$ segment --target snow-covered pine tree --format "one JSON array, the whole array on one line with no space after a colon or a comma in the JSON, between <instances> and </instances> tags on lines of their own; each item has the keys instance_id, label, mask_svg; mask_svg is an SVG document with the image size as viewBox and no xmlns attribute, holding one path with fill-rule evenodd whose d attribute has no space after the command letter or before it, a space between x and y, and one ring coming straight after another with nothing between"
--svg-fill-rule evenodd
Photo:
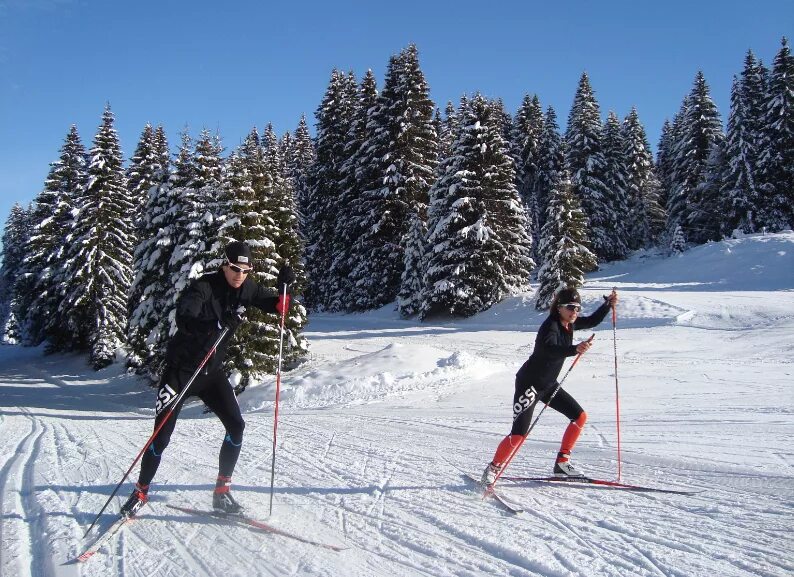
<instances>
[{"instance_id":1,"label":"snow-covered pine tree","mask_svg":"<svg viewBox=\"0 0 794 577\"><path fill-rule=\"evenodd\" d=\"M628 230L629 248L633 250L649 247L658 242L666 221L666 214L659 201L660 190L661 186L653 164L653 159L644 128L639 119L636 108L632 109L623 122L622 130L624 142L624 157L626 161L626 185L627 201L629 205Z\"/></svg>"},{"instance_id":2,"label":"snow-covered pine tree","mask_svg":"<svg viewBox=\"0 0 794 577\"><path fill-rule=\"evenodd\" d=\"M401 316L405 318L412 317L420 311L424 284L425 241L427 233L426 225L419 215L414 215L411 221L407 238L405 242L404 261L404 268L401 278L401 283L397 301L397 308Z\"/></svg>"},{"instance_id":3,"label":"snow-covered pine tree","mask_svg":"<svg viewBox=\"0 0 794 577\"><path fill-rule=\"evenodd\" d=\"M292 175L291 168L293 165L293 158L294 154L293 145L293 138L292 133L288 132L283 133L278 142L279 152L282 159L282 178L292 180ZM290 182L290 186L292 186L294 192L294 182Z\"/></svg>"},{"instance_id":4,"label":"snow-covered pine tree","mask_svg":"<svg viewBox=\"0 0 794 577\"><path fill-rule=\"evenodd\" d=\"M139 224L138 241L133 253L133 277L128 308L130 312L127 329L128 356L127 366L147 375L155 382L163 368L165 349L170 332L169 309L169 296L171 292L170 275L166 274L173 250L173 213L168 210L172 208L170 176L170 154L166 135L162 126L158 126L153 136L154 162L150 168L153 185L149 188Z\"/></svg>"},{"instance_id":5,"label":"snow-covered pine tree","mask_svg":"<svg viewBox=\"0 0 794 577\"><path fill-rule=\"evenodd\" d=\"M199 190L207 186L218 186L222 178L223 161L221 157L223 150L219 133L213 134L204 127L196 141L193 161L195 165L195 170L194 179L192 183L194 187Z\"/></svg>"},{"instance_id":6,"label":"snow-covered pine tree","mask_svg":"<svg viewBox=\"0 0 794 577\"><path fill-rule=\"evenodd\" d=\"M610 194L604 181L606 174L606 165L601 140L602 125L599 107L590 84L587 74L582 73L568 120L565 137L566 145L566 166L571 178L574 194L580 199L582 209L589 222L590 239L592 248L599 261L609 261L621 256L620 247L613 238L613 226L616 219L610 200Z\"/></svg>"},{"instance_id":7,"label":"snow-covered pine tree","mask_svg":"<svg viewBox=\"0 0 794 577\"><path fill-rule=\"evenodd\" d=\"M257 129L253 128L242 144L230 155L226 177L227 196L230 201L227 211L227 217L220 227L220 238L224 245L236 240L246 242L251 248L254 265L253 278L259 283L268 284L272 282L272 256L276 247L272 237L274 227L272 218L263 206L272 194L272 183L266 167L264 152ZM267 322L263 313L255 308L246 312L247 323L242 324L229 348L226 364L227 373L239 373L233 380L238 391L244 390L251 380L272 370L274 331L272 324ZM217 256L220 264L223 254L222 249Z\"/></svg>"},{"instance_id":8,"label":"snow-covered pine tree","mask_svg":"<svg viewBox=\"0 0 794 577\"><path fill-rule=\"evenodd\" d=\"M618 118L614 112L610 111L602 129L601 141L605 164L604 182L609 194L609 204L612 210L612 253L614 258L619 259L627 258L629 251L629 226L630 210L627 192L627 172L625 152L625 143Z\"/></svg>"},{"instance_id":9,"label":"snow-covered pine tree","mask_svg":"<svg viewBox=\"0 0 794 577\"><path fill-rule=\"evenodd\" d=\"M769 82L766 109L766 117L760 166L763 194L763 225L772 231L781 230L794 227L794 57L791 53L788 41L784 36L781 48L775 57Z\"/></svg>"},{"instance_id":10,"label":"snow-covered pine tree","mask_svg":"<svg viewBox=\"0 0 794 577\"><path fill-rule=\"evenodd\" d=\"M197 170L193 150L193 142L187 126L180 132L180 145L173 163L173 170L169 177L171 188L175 189L189 186L194 181Z\"/></svg>"},{"instance_id":11,"label":"snow-covered pine tree","mask_svg":"<svg viewBox=\"0 0 794 577\"><path fill-rule=\"evenodd\" d=\"M687 243L684 231L682 225L677 225L671 236L670 251L670 255L677 255L683 253L686 249L686 245Z\"/></svg>"},{"instance_id":12,"label":"snow-covered pine tree","mask_svg":"<svg viewBox=\"0 0 794 577\"><path fill-rule=\"evenodd\" d=\"M450 154L452 146L457 134L459 124L458 119L458 113L453 103L448 100L445 110L445 114L441 124L441 129L439 133L439 153L438 157L439 163Z\"/></svg>"},{"instance_id":13,"label":"snow-covered pine tree","mask_svg":"<svg viewBox=\"0 0 794 577\"><path fill-rule=\"evenodd\" d=\"M75 200L81 193L86 184L86 151L74 124L67 133L58 161L52 164L44 189L35 199L30 216L32 228L26 249L24 264L26 279L30 289L25 295L19 295L18 303L25 308L24 324L25 340L27 344L37 345L48 339L48 350L57 350L61 348L59 344L64 330L59 312L60 303L63 297L62 286L67 234L73 228Z\"/></svg>"},{"instance_id":14,"label":"snow-covered pine tree","mask_svg":"<svg viewBox=\"0 0 794 577\"><path fill-rule=\"evenodd\" d=\"M723 185L720 192L724 208L723 234L728 235L738 227L746 232L761 230L764 225L762 221L765 213L764 190L761 174L761 160L766 128L766 109L769 72L748 49L741 76L733 85L731 95L731 108L728 124L725 173L723 177Z\"/></svg>"},{"instance_id":15,"label":"snow-covered pine tree","mask_svg":"<svg viewBox=\"0 0 794 577\"><path fill-rule=\"evenodd\" d=\"M300 245L296 229L297 222L292 195L291 179L285 177L287 169L280 145L271 125L267 126L262 140L254 127L241 146L230 154L225 182L226 193L229 203L226 209L227 217L221 226L216 260L210 263L212 267L223 264L223 246L234 240L244 241L251 247L253 259L253 277L261 286L273 286L279 269L287 260L295 270L298 278L292 289L294 295L300 292L304 278L301 262ZM229 348L226 367L236 385L235 389L239 394L252 382L276 370L279 345L279 317L253 308L246 311L246 322L242 324ZM294 301L285 323L288 333L284 359L289 362L304 354L307 348L306 340L300 333L306 322L306 312L300 303Z\"/></svg>"},{"instance_id":16,"label":"snow-covered pine tree","mask_svg":"<svg viewBox=\"0 0 794 577\"><path fill-rule=\"evenodd\" d=\"M346 143L353 120L357 87L353 76L351 89L351 76L333 69L328 87L321 103L316 112L317 123L316 158L309 174L307 193L300 208L305 220L306 247L305 252L306 270L310 272L306 292L306 301L310 309L326 309L333 297L329 289L336 226L336 222L347 209L340 206L343 182L342 167L346 161Z\"/></svg>"},{"instance_id":17,"label":"snow-covered pine tree","mask_svg":"<svg viewBox=\"0 0 794 577\"><path fill-rule=\"evenodd\" d=\"M514 129L513 117L505 108L502 98L495 98L492 103L499 110L502 117L501 121L504 141L507 143L508 151L512 157L512 146L511 142L515 128ZM513 162L515 167L515 158Z\"/></svg>"},{"instance_id":18,"label":"snow-covered pine tree","mask_svg":"<svg viewBox=\"0 0 794 577\"><path fill-rule=\"evenodd\" d=\"M89 154L88 180L83 193L74 203L79 208L69 237L64 271L64 297L60 304L60 311L72 332L69 339L74 349L89 348L91 365L97 370L114 362L116 349L124 342L134 236L132 217L135 208L127 192L121 151L112 113L109 104L105 109L102 121Z\"/></svg>"},{"instance_id":19,"label":"snow-covered pine tree","mask_svg":"<svg viewBox=\"0 0 794 577\"><path fill-rule=\"evenodd\" d=\"M430 99L428 86L419 64L417 48L411 44L390 60L382 91L370 121L373 128L372 136L365 145L377 171L374 181L366 182L354 212L358 219L356 226L362 231L353 248L355 264L349 275L355 292L355 308L361 310L376 308L395 300L399 289L404 260L403 256L411 215L418 214L421 218L427 212L428 192L433 181L438 151L438 140L433 119L434 105Z\"/></svg>"},{"instance_id":20,"label":"snow-covered pine tree","mask_svg":"<svg viewBox=\"0 0 794 577\"><path fill-rule=\"evenodd\" d=\"M176 160L170 197L172 204L168 211L172 214L173 249L169 263L172 289L169 295L169 308L168 315L171 322L171 334L176 331L175 320L176 304L180 295L192 280L202 275L213 257L213 248L217 249L218 236L213 211L215 201L220 195L220 180L221 174L220 145L205 129L197 140L194 150L188 150L192 140L186 132L182 135L182 144Z\"/></svg>"},{"instance_id":21,"label":"snow-covered pine tree","mask_svg":"<svg viewBox=\"0 0 794 577\"><path fill-rule=\"evenodd\" d=\"M442 118L440 109L436 106L434 114L433 121L434 128L438 137L438 144L437 159L441 155L443 148L441 141L441 135L443 131L444 121Z\"/></svg>"},{"instance_id":22,"label":"snow-covered pine tree","mask_svg":"<svg viewBox=\"0 0 794 577\"><path fill-rule=\"evenodd\" d=\"M746 233L755 232L758 215L757 208L759 197L756 181L757 174L756 170L758 155L746 112L745 96L742 83L738 78L734 77L731 92L731 107L728 122L725 149L726 163L720 193L722 209L721 230L722 236L730 236L733 230L738 229ZM752 57L751 52L747 57Z\"/></svg>"},{"instance_id":23,"label":"snow-covered pine tree","mask_svg":"<svg viewBox=\"0 0 794 577\"><path fill-rule=\"evenodd\" d=\"M659 140L657 145L656 166L656 170L660 185L659 198L659 203L661 207L667 211L667 207L669 195L672 188L672 135L672 125L668 119L665 119L661 131Z\"/></svg>"},{"instance_id":24,"label":"snow-covered pine tree","mask_svg":"<svg viewBox=\"0 0 794 577\"><path fill-rule=\"evenodd\" d=\"M163 125L158 125L155 131L154 141L155 151L159 160L158 165L161 171L161 183L163 179L171 180L170 179L171 153Z\"/></svg>"},{"instance_id":25,"label":"snow-covered pine tree","mask_svg":"<svg viewBox=\"0 0 794 577\"><path fill-rule=\"evenodd\" d=\"M537 246L541 223L539 200L537 195L538 173L540 169L541 147L541 141L544 129L544 122L543 111L537 94L531 97L526 94L514 120L510 142L512 154L516 164L516 185L522 200L526 208L530 229L533 235L533 247Z\"/></svg>"},{"instance_id":26,"label":"snow-covered pine tree","mask_svg":"<svg viewBox=\"0 0 794 577\"><path fill-rule=\"evenodd\" d=\"M128 188L132 201L135 207L133 220L136 234L140 233L141 221L151 187L159 185L159 160L155 146L155 133L151 124L147 123L144 128L139 139L137 147L126 173Z\"/></svg>"},{"instance_id":27,"label":"snow-covered pine tree","mask_svg":"<svg viewBox=\"0 0 794 577\"><path fill-rule=\"evenodd\" d=\"M719 216L718 199L713 197L715 189L713 181L709 184L710 162L715 160L715 148L721 146L724 140L719 113L710 95L710 90L701 71L696 74L691 92L686 98L678 115L673 123L672 136L674 145L673 160L672 191L669 199L667 229L671 236L677 225L681 224L688 241L698 243L717 238L719 233Z\"/></svg>"},{"instance_id":28,"label":"snow-covered pine tree","mask_svg":"<svg viewBox=\"0 0 794 577\"><path fill-rule=\"evenodd\" d=\"M691 143L697 143L694 150L707 150L705 164L699 167L695 163L695 172L699 172L700 177L691 191L688 198L689 211L687 215L685 227L689 230L688 238L696 243L719 239L722 215L720 210L719 193L724 166L723 167L725 138L719 113L710 95L710 90L702 74L698 74L689 104L687 123Z\"/></svg>"},{"instance_id":29,"label":"snow-covered pine tree","mask_svg":"<svg viewBox=\"0 0 794 577\"><path fill-rule=\"evenodd\" d=\"M265 283L275 288L275 282L279 269L288 263L296 274L296 280L290 288L293 297L302 294L307 282L303 262L303 246L298 233L298 218L292 180L285 176L288 172L285 158L281 154L281 150L271 126L269 124L263 139L265 168L270 177L271 193L269 197L265 197L262 206L272 222L272 237L275 249L266 258ZM289 313L285 321L286 337L283 361L288 364L294 362L308 352L308 343L301 332L307 323L307 312L301 303L293 298ZM271 315L266 320L274 329L273 338L274 352L277 353L279 316ZM274 354L272 372L276 365L277 358Z\"/></svg>"},{"instance_id":30,"label":"snow-covered pine tree","mask_svg":"<svg viewBox=\"0 0 794 577\"><path fill-rule=\"evenodd\" d=\"M542 261L537 275L539 284L536 296L536 308L541 311L549 308L556 293L563 288L570 287L577 288L583 286L585 273L595 268L597 259L589 247L588 223L575 194L567 172L563 172L553 185L550 194L545 223L541 232L539 254Z\"/></svg>"},{"instance_id":31,"label":"snow-covered pine tree","mask_svg":"<svg viewBox=\"0 0 794 577\"><path fill-rule=\"evenodd\" d=\"M667 161L667 183L669 187L665 189L666 201L666 207L668 215L668 220L666 224L666 236L670 239L675 226L672 225L673 221L677 223L682 222L687 213L687 196L678 194L679 183L683 180L683 176L686 172L686 151L683 147L686 143L686 119L688 112L689 94L682 101L679 110L674 116L670 125Z\"/></svg>"},{"instance_id":32,"label":"snow-covered pine tree","mask_svg":"<svg viewBox=\"0 0 794 577\"><path fill-rule=\"evenodd\" d=\"M555 110L549 105L544 118L543 129L539 145L539 151L538 170L536 174L535 192L540 230L545 223L545 215L552 189L556 186L560 179L565 166L565 149L564 142L560 133ZM536 256L539 245L533 245Z\"/></svg>"},{"instance_id":33,"label":"snow-covered pine tree","mask_svg":"<svg viewBox=\"0 0 794 577\"><path fill-rule=\"evenodd\" d=\"M299 123L295 131L292 141L291 153L287 159L287 166L292 179L295 192L296 207L298 216L298 229L301 240L305 245L306 239L306 220L303 210L307 203L308 191L308 178L310 169L316 158L315 146L310 134L306 120L305 115L301 115Z\"/></svg>"},{"instance_id":34,"label":"snow-covered pine tree","mask_svg":"<svg viewBox=\"0 0 794 577\"><path fill-rule=\"evenodd\" d=\"M340 204L344 209L345 218L339 218L336 222L334 238L333 258L329 286L331 298L328 309L333 310L355 310L355 292L349 272L356 266L357 260L354 250L355 242L363 233L360 227L365 220L358 211L362 208L361 197L367 183L375 180L379 166L367 153L366 146L373 134L374 125L369 122L377 106L378 96L376 80L372 71L368 70L365 74L357 94L357 101L352 122L345 146L345 161L341 167L342 182Z\"/></svg>"},{"instance_id":35,"label":"snow-covered pine tree","mask_svg":"<svg viewBox=\"0 0 794 577\"><path fill-rule=\"evenodd\" d=\"M203 232L204 242L203 252L199 256L198 260L202 263L205 270L213 268L215 263L211 263L223 246L219 238L219 228L225 218L225 211L228 204L228 199L225 195L225 189L222 185L225 167L222 155L224 150L219 132L212 134L206 127L200 134L196 142L194 161L196 165L196 173L191 187L196 190L199 201L206 209L205 216L201 221L204 226Z\"/></svg>"},{"instance_id":36,"label":"snow-covered pine tree","mask_svg":"<svg viewBox=\"0 0 794 577\"><path fill-rule=\"evenodd\" d=\"M423 319L437 313L465 317L487 309L513 291L526 288L533 263L531 259L531 238L528 232L526 214L515 187L515 168L503 131L503 110L498 104L489 102L477 93L460 112L461 126L450 156L443 160L439 178L431 189L427 241L424 290L420 314Z\"/></svg>"},{"instance_id":37,"label":"snow-covered pine tree","mask_svg":"<svg viewBox=\"0 0 794 577\"><path fill-rule=\"evenodd\" d=\"M19 304L20 298L25 296L20 292L26 288L24 263L27 245L31 234L30 212L16 202L12 207L4 229L2 240L2 265L0 265L0 342L11 344L18 344L22 338L20 323L17 316L22 309Z\"/></svg>"},{"instance_id":38,"label":"snow-covered pine tree","mask_svg":"<svg viewBox=\"0 0 794 577\"><path fill-rule=\"evenodd\" d=\"M169 236L167 249L169 260L163 270L167 273L164 280L167 290L163 298L164 307L162 311L165 330L157 332L157 336L162 339L153 346L157 356L156 365L160 365L170 337L176 330L176 304L179 296L191 280L182 271L182 267L192 260L192 253L185 255L182 247L192 235L196 237L201 234L201 225L193 221L198 219L197 213L204 207L198 205L197 193L192 187L197 171L194 155L194 146L187 127L180 132L180 145L172 164L167 185L166 231ZM192 249L197 250L195 244Z\"/></svg>"}]
</instances>

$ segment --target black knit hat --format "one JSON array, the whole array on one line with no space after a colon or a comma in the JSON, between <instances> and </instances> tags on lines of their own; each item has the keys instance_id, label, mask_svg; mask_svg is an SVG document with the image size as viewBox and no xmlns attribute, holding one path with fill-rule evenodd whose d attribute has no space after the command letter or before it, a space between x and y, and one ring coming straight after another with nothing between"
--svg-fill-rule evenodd
<instances>
[{"instance_id":1,"label":"black knit hat","mask_svg":"<svg viewBox=\"0 0 794 577\"><path fill-rule=\"evenodd\" d=\"M229 263L233 264L253 266L253 261L250 249L244 242L238 241L234 241L226 246L225 251L226 257Z\"/></svg>"},{"instance_id":2,"label":"black knit hat","mask_svg":"<svg viewBox=\"0 0 794 577\"><path fill-rule=\"evenodd\" d=\"M581 298L577 290L569 287L560 291L557 295L555 301L558 306L563 304L576 303L581 304Z\"/></svg>"}]
</instances>

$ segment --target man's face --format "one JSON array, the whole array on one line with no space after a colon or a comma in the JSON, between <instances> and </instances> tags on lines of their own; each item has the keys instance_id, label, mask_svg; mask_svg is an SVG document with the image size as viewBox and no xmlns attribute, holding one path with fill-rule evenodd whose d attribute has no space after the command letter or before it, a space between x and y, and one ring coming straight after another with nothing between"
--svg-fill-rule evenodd
<instances>
[{"instance_id":1,"label":"man's face","mask_svg":"<svg viewBox=\"0 0 794 577\"><path fill-rule=\"evenodd\" d=\"M227 262L227 263L223 265L222 269L227 282L230 286L236 289L241 286L252 269L252 267L245 265L231 264Z\"/></svg>"}]
</instances>

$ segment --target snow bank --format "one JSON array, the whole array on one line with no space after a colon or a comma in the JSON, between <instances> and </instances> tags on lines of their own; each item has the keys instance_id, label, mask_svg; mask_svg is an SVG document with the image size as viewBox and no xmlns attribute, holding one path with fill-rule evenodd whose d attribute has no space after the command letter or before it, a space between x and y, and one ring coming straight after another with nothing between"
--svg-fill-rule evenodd
<instances>
[{"instance_id":1,"label":"snow bank","mask_svg":"<svg viewBox=\"0 0 794 577\"><path fill-rule=\"evenodd\" d=\"M336 362L323 364L321 368L311 367L285 375L280 400L287 406L298 408L313 408L343 405L354 405L379 401L388 396L431 388L436 391L453 386L454 382L468 378L481 378L497 370L499 366L464 351L451 352L433 347L393 342L378 350ZM275 385L271 382L254 387L241 398L245 410L271 409L275 393Z\"/></svg>"}]
</instances>

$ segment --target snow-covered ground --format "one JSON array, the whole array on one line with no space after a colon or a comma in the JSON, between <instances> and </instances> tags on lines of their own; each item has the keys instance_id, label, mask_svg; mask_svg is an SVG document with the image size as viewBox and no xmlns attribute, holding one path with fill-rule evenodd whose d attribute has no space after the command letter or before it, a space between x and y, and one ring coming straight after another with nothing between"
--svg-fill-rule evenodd
<instances>
[{"instance_id":1,"label":"snow-covered ground","mask_svg":"<svg viewBox=\"0 0 794 577\"><path fill-rule=\"evenodd\" d=\"M729 576L794 574L794 393L794 234L786 233L708 244L671 259L640 255L590 275L584 291L586 309L592 309L614 285L620 293L617 339L621 410L622 480L635 484L703 490L695 495L632 493L606 488L502 483L503 493L527 509L517 517L478 497L461 472L480 473L510 425L514 372L527 357L543 315L534 310L531 295L515 297L472 319L431 324L400 320L390 308L363 315L313 315L308 330L313 352L305 365L285 375L279 425L273 524L348 549L337 552L168 509L165 504L209 506L222 434L221 424L194 404L183 412L153 488L151 505L103 551L85 564L64 564L85 547L81 535L151 432L154 393L114 367L94 374L80 356L43 356L40 350L0 347L0 572L3 576L108 575L149 576L242 576L268 575L387 576L568 575ZM617 473L614 359L610 319L596 329L594 345L571 374L565 386L587 410L590 419L575 453L575 463L593 476L614 480ZM234 491L252 515L268 519L274 387L271 379L240 397L247 421L244 449L235 475ZM548 475L566 420L547 410L511 467L514 474ZM128 483L99 523L106 527L131 488Z\"/></svg>"}]
</instances>

